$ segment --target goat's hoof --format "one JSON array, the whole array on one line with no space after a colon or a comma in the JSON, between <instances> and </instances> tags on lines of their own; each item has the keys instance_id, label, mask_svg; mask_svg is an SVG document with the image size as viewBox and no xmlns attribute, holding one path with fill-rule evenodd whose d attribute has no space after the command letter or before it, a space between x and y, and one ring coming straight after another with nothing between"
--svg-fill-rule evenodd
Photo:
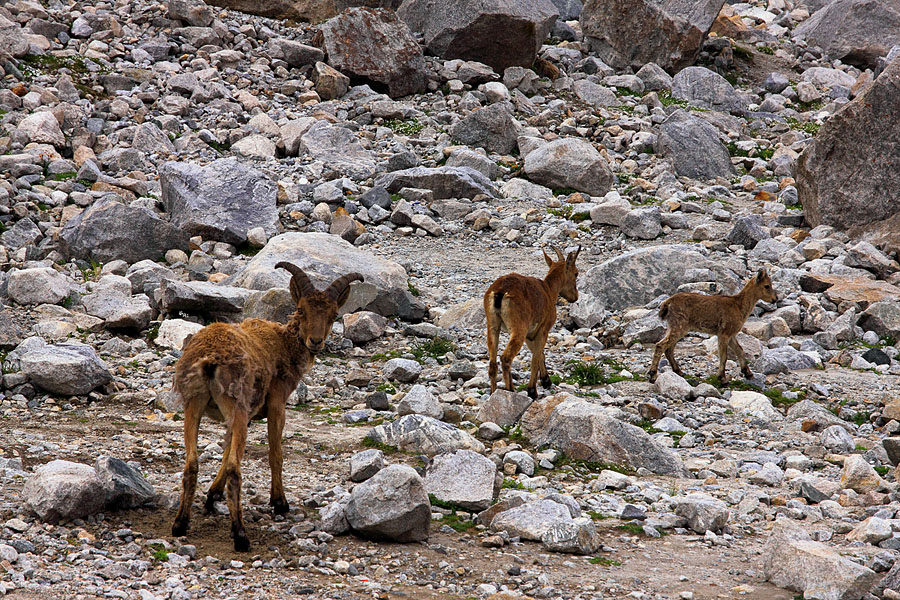
<instances>
[{"instance_id":1,"label":"goat's hoof","mask_svg":"<svg viewBox=\"0 0 900 600\"><path fill-rule=\"evenodd\" d=\"M235 535L234 540L234 550L237 552L248 552L250 549L250 544L249 540L246 535L242 533L239 535Z\"/></svg>"},{"instance_id":2,"label":"goat's hoof","mask_svg":"<svg viewBox=\"0 0 900 600\"><path fill-rule=\"evenodd\" d=\"M537 391L536 387L532 388L528 388L527 390L527 394L532 400L536 400L538 397Z\"/></svg>"},{"instance_id":3,"label":"goat's hoof","mask_svg":"<svg viewBox=\"0 0 900 600\"><path fill-rule=\"evenodd\" d=\"M215 514L215 503L225 500L223 494L219 493L209 493L204 503L204 510L206 514Z\"/></svg>"},{"instance_id":4,"label":"goat's hoof","mask_svg":"<svg viewBox=\"0 0 900 600\"><path fill-rule=\"evenodd\" d=\"M172 527L172 537L181 537L186 535L188 530L188 521L176 521Z\"/></svg>"},{"instance_id":5,"label":"goat's hoof","mask_svg":"<svg viewBox=\"0 0 900 600\"><path fill-rule=\"evenodd\" d=\"M552 386L552 382L549 376L548 376L541 379L541 384L544 389L548 389Z\"/></svg>"},{"instance_id":6,"label":"goat's hoof","mask_svg":"<svg viewBox=\"0 0 900 600\"><path fill-rule=\"evenodd\" d=\"M649 372L647 376L650 383L655 383L655 382L657 378L657 372L653 371L654 372Z\"/></svg>"},{"instance_id":7,"label":"goat's hoof","mask_svg":"<svg viewBox=\"0 0 900 600\"><path fill-rule=\"evenodd\" d=\"M273 508L273 513L276 515L281 515L289 513L290 508L289 504L283 499L269 501Z\"/></svg>"},{"instance_id":8,"label":"goat's hoof","mask_svg":"<svg viewBox=\"0 0 900 600\"><path fill-rule=\"evenodd\" d=\"M748 369L748 370L742 372L743 376L748 380L753 380L754 376L753 372Z\"/></svg>"}]
</instances>

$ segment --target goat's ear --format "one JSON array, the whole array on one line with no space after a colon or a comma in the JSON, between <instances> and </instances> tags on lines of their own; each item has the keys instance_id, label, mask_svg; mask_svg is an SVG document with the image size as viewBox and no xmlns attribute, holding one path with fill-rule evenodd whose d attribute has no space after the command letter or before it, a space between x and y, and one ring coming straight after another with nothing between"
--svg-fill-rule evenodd
<instances>
[{"instance_id":1,"label":"goat's ear","mask_svg":"<svg viewBox=\"0 0 900 600\"><path fill-rule=\"evenodd\" d=\"M761 268L758 272L756 276L756 282L758 283L762 283L768 276L767 272L765 268Z\"/></svg>"},{"instance_id":2,"label":"goat's ear","mask_svg":"<svg viewBox=\"0 0 900 600\"><path fill-rule=\"evenodd\" d=\"M553 261L550 256L545 252L547 251L542 250L543 255L546 262L548 266L549 267L553 265Z\"/></svg>"}]
</instances>

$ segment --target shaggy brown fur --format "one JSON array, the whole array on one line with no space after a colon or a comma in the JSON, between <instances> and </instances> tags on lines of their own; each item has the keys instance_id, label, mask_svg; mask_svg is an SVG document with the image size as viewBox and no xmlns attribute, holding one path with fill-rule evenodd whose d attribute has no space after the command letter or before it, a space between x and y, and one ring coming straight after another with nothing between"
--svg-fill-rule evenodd
<instances>
[{"instance_id":1,"label":"shaggy brown fur","mask_svg":"<svg viewBox=\"0 0 900 600\"><path fill-rule=\"evenodd\" d=\"M667 322L669 328L661 341L657 343L648 376L651 382L656 380L660 358L664 353L673 371L681 376L682 372L674 356L674 349L679 340L691 330L717 335L719 363L718 376L721 381L726 381L727 349L731 349L738 358L743 375L749 379L753 376L743 351L736 338L758 301L775 302L777 298L770 278L765 269L761 269L744 287L738 294L727 296L710 296L693 293L677 293L662 303L659 310L659 317Z\"/></svg>"},{"instance_id":2,"label":"shaggy brown fur","mask_svg":"<svg viewBox=\"0 0 900 600\"><path fill-rule=\"evenodd\" d=\"M186 463L183 475L180 505L171 531L174 536L185 536L189 525L191 505L196 488L198 469L197 440L202 414L227 423L223 461L207 493L205 508L210 513L216 500L221 500L226 489L235 551L249 551L249 542L243 525L240 499L241 479L240 464L245 450L249 420L267 418L271 482L270 502L276 514L283 514L290 510L283 490L281 437L285 419L285 402L301 379L312 367L316 353L322 350L339 309L347 300L352 282L362 280L362 275L352 273L339 278L323 291L316 290L305 273L294 265L282 262L275 266L291 271L290 290L297 309L286 325L258 319L249 319L238 325L214 323L201 330L191 338L176 366L174 389L183 400Z\"/></svg>"},{"instance_id":3,"label":"shaggy brown fur","mask_svg":"<svg viewBox=\"0 0 900 600\"><path fill-rule=\"evenodd\" d=\"M537 381L540 377L543 388L549 388L551 383L545 363L544 350L548 335L556 319L556 304L560 295L571 303L579 300L576 285L578 271L575 263L581 248L565 257L558 249L554 249L559 260L554 262L545 252L544 257L549 269L544 280L513 273L500 277L489 287L484 297L484 309L487 321L487 342L490 361L489 370L492 394L496 389L497 368L497 354L501 329L510 332L509 342L501 357L504 382L507 389L513 391L511 368L512 361L525 342L532 353L531 374L527 390L530 397L537 398Z\"/></svg>"}]
</instances>

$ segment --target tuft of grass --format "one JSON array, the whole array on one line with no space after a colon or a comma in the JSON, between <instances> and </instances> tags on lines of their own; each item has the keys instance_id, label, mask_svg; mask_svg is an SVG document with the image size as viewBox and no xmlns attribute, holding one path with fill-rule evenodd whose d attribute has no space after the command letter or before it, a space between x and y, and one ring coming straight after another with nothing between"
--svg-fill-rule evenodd
<instances>
[{"instance_id":1,"label":"tuft of grass","mask_svg":"<svg viewBox=\"0 0 900 600\"><path fill-rule=\"evenodd\" d=\"M749 150L744 150L738 147L735 142L729 142L726 146L728 149L730 155L734 157L740 157L759 158L763 160L770 160L774 154L774 148L756 148Z\"/></svg>"},{"instance_id":2,"label":"tuft of grass","mask_svg":"<svg viewBox=\"0 0 900 600\"><path fill-rule=\"evenodd\" d=\"M587 513L591 519L595 521L604 520L610 518L596 511L588 511Z\"/></svg>"},{"instance_id":3,"label":"tuft of grass","mask_svg":"<svg viewBox=\"0 0 900 600\"><path fill-rule=\"evenodd\" d=\"M421 132L425 126L414 119L396 119L383 122L385 126L391 129L394 133L407 136L412 136Z\"/></svg>"},{"instance_id":4,"label":"tuft of grass","mask_svg":"<svg viewBox=\"0 0 900 600\"><path fill-rule=\"evenodd\" d=\"M161 543L150 544L150 548L152 549L151 557L154 561L161 562L166 562L170 553Z\"/></svg>"},{"instance_id":5,"label":"tuft of grass","mask_svg":"<svg viewBox=\"0 0 900 600\"><path fill-rule=\"evenodd\" d=\"M441 525L446 525L458 532L463 533L475 527L476 525L474 521L470 519L460 517L454 509L449 515L443 515L440 521Z\"/></svg>"},{"instance_id":6,"label":"tuft of grass","mask_svg":"<svg viewBox=\"0 0 900 600\"><path fill-rule=\"evenodd\" d=\"M884 477L890 470L890 468L886 466L875 466L874 469L880 476Z\"/></svg>"},{"instance_id":7,"label":"tuft of grass","mask_svg":"<svg viewBox=\"0 0 900 600\"><path fill-rule=\"evenodd\" d=\"M509 478L504 478L502 485L502 489L513 489L522 490L526 489L524 485L516 480Z\"/></svg>"},{"instance_id":8,"label":"tuft of grass","mask_svg":"<svg viewBox=\"0 0 900 600\"><path fill-rule=\"evenodd\" d=\"M408 282L408 292L415 297L420 297L421 293L419 289L409 281Z\"/></svg>"},{"instance_id":9,"label":"tuft of grass","mask_svg":"<svg viewBox=\"0 0 900 600\"><path fill-rule=\"evenodd\" d=\"M377 442L367 435L362 441L362 445L366 448L381 450L385 455L392 455L398 453L399 449L395 446L390 445L382 442Z\"/></svg>"},{"instance_id":10,"label":"tuft of grass","mask_svg":"<svg viewBox=\"0 0 900 600\"><path fill-rule=\"evenodd\" d=\"M594 556L589 561L590 564L605 566L620 566L623 564L621 562L616 560L607 558L602 556Z\"/></svg>"},{"instance_id":11,"label":"tuft of grass","mask_svg":"<svg viewBox=\"0 0 900 600\"><path fill-rule=\"evenodd\" d=\"M92 259L90 259L88 267L80 268L82 274L85 281L96 281L99 279L102 268L102 264Z\"/></svg>"},{"instance_id":12,"label":"tuft of grass","mask_svg":"<svg viewBox=\"0 0 900 600\"><path fill-rule=\"evenodd\" d=\"M218 142L217 140L212 140L207 142L208 145L220 154L224 154L230 150L230 144Z\"/></svg>"},{"instance_id":13,"label":"tuft of grass","mask_svg":"<svg viewBox=\"0 0 900 600\"><path fill-rule=\"evenodd\" d=\"M442 357L448 353L454 352L456 348L455 344L451 341L445 338L437 337L424 342L415 342L411 352L415 357L417 361L421 361L426 357L431 357L437 359Z\"/></svg>"},{"instance_id":14,"label":"tuft of grass","mask_svg":"<svg viewBox=\"0 0 900 600\"><path fill-rule=\"evenodd\" d=\"M506 426L501 428L506 432L507 436L510 441L518 443L528 442L522 431L519 425L513 426Z\"/></svg>"},{"instance_id":15,"label":"tuft of grass","mask_svg":"<svg viewBox=\"0 0 900 600\"><path fill-rule=\"evenodd\" d=\"M770 56L775 54L775 50L769 46L763 45L763 46L756 47L758 51L764 54L770 55Z\"/></svg>"},{"instance_id":16,"label":"tuft of grass","mask_svg":"<svg viewBox=\"0 0 900 600\"><path fill-rule=\"evenodd\" d=\"M559 208L548 208L547 212L551 215L567 219L571 219L573 212L573 207L570 205L565 205Z\"/></svg>"},{"instance_id":17,"label":"tuft of grass","mask_svg":"<svg viewBox=\"0 0 900 600\"><path fill-rule=\"evenodd\" d=\"M159 322L150 327L147 332L147 337L148 341L154 341L158 338L160 326Z\"/></svg>"},{"instance_id":18,"label":"tuft of grass","mask_svg":"<svg viewBox=\"0 0 900 600\"><path fill-rule=\"evenodd\" d=\"M684 108L688 108L688 102L680 99L674 98L669 90L662 90L658 92L659 101L665 106L673 106L671 105L679 106Z\"/></svg>"},{"instance_id":19,"label":"tuft of grass","mask_svg":"<svg viewBox=\"0 0 900 600\"><path fill-rule=\"evenodd\" d=\"M584 475L594 473L600 473L601 471L608 470L627 475L634 475L636 471L624 466L596 461L589 461L571 458L563 454L556 463L556 471L564 466L568 466L577 472Z\"/></svg>"},{"instance_id":20,"label":"tuft of grass","mask_svg":"<svg viewBox=\"0 0 900 600\"><path fill-rule=\"evenodd\" d=\"M792 117L786 119L787 122L791 129L804 131L806 133L813 136L817 134L821 126L821 124L811 121L802 122Z\"/></svg>"},{"instance_id":21,"label":"tuft of grass","mask_svg":"<svg viewBox=\"0 0 900 600\"><path fill-rule=\"evenodd\" d=\"M467 509L455 503L442 500L438 498L433 494L428 494L429 501L431 505L448 510L464 512L469 512Z\"/></svg>"},{"instance_id":22,"label":"tuft of grass","mask_svg":"<svg viewBox=\"0 0 900 600\"><path fill-rule=\"evenodd\" d=\"M52 174L47 178L53 181L64 181L73 180L77 176L77 172L63 172L65 173Z\"/></svg>"},{"instance_id":23,"label":"tuft of grass","mask_svg":"<svg viewBox=\"0 0 900 600\"><path fill-rule=\"evenodd\" d=\"M853 418L854 423L859 426L870 422L870 416L871 416L869 411L860 411L855 414Z\"/></svg>"}]
</instances>

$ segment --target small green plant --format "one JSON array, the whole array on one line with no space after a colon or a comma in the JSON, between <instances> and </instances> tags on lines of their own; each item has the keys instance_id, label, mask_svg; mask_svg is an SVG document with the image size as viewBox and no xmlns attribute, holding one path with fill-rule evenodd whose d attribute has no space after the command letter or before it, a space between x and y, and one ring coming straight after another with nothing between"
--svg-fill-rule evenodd
<instances>
[{"instance_id":1,"label":"small green plant","mask_svg":"<svg viewBox=\"0 0 900 600\"><path fill-rule=\"evenodd\" d=\"M424 342L418 342L414 343L411 353L415 356L416 360L420 361L427 357L431 357L437 359L456 350L455 344L451 341L445 338L440 337L436 337Z\"/></svg>"},{"instance_id":2,"label":"small green plant","mask_svg":"<svg viewBox=\"0 0 900 600\"><path fill-rule=\"evenodd\" d=\"M821 126L821 124L811 121L802 122L795 118L791 117L786 119L787 124L794 130L800 130L810 135L815 136L818 132Z\"/></svg>"},{"instance_id":3,"label":"small green plant","mask_svg":"<svg viewBox=\"0 0 900 600\"><path fill-rule=\"evenodd\" d=\"M389 383L384 382L376 385L376 391L382 391L389 394L395 394L397 390L393 385Z\"/></svg>"},{"instance_id":4,"label":"small green plant","mask_svg":"<svg viewBox=\"0 0 900 600\"><path fill-rule=\"evenodd\" d=\"M775 54L775 50L768 46L765 45L757 47L757 50L762 53L768 55L773 55Z\"/></svg>"},{"instance_id":5,"label":"small green plant","mask_svg":"<svg viewBox=\"0 0 900 600\"><path fill-rule=\"evenodd\" d=\"M855 414L852 419L855 424L859 426L870 422L870 417L871 415L869 411L860 411Z\"/></svg>"},{"instance_id":6,"label":"small green plant","mask_svg":"<svg viewBox=\"0 0 900 600\"><path fill-rule=\"evenodd\" d=\"M467 518L463 518L454 510L448 515L443 515L440 521L441 524L446 525L458 532L465 532L475 527L476 525L474 521Z\"/></svg>"},{"instance_id":7,"label":"small green plant","mask_svg":"<svg viewBox=\"0 0 900 600\"><path fill-rule=\"evenodd\" d=\"M414 119L406 119L404 120L396 119L394 120L389 120L384 122L384 126L390 128L394 133L407 136L412 136L421 132L425 126Z\"/></svg>"},{"instance_id":8,"label":"small green plant","mask_svg":"<svg viewBox=\"0 0 900 600\"><path fill-rule=\"evenodd\" d=\"M397 447L381 442L376 441L368 436L362 439L362 445L367 448L376 449L381 450L384 454L389 455L395 454L400 451Z\"/></svg>"},{"instance_id":9,"label":"small green plant","mask_svg":"<svg viewBox=\"0 0 900 600\"><path fill-rule=\"evenodd\" d=\"M623 564L621 562L616 560L607 558L602 556L594 556L589 561L590 564L605 566L609 567L612 566L620 566Z\"/></svg>"},{"instance_id":10,"label":"small green plant","mask_svg":"<svg viewBox=\"0 0 900 600\"><path fill-rule=\"evenodd\" d=\"M223 143L216 140L211 140L206 142L210 147L220 154L224 154L230 150L230 143Z\"/></svg>"},{"instance_id":11,"label":"small green plant","mask_svg":"<svg viewBox=\"0 0 900 600\"><path fill-rule=\"evenodd\" d=\"M77 172L65 172L63 173L59 173L51 175L47 178L53 181L60 181L58 182L72 180L77 176Z\"/></svg>"},{"instance_id":12,"label":"small green plant","mask_svg":"<svg viewBox=\"0 0 900 600\"><path fill-rule=\"evenodd\" d=\"M615 528L635 535L644 535L643 526L633 523L624 523L626 524L617 525Z\"/></svg>"},{"instance_id":13,"label":"small green plant","mask_svg":"<svg viewBox=\"0 0 900 600\"><path fill-rule=\"evenodd\" d=\"M875 466L874 469L880 476L884 477L890 470L890 468L886 466Z\"/></svg>"},{"instance_id":14,"label":"small green plant","mask_svg":"<svg viewBox=\"0 0 900 600\"><path fill-rule=\"evenodd\" d=\"M516 480L509 478L504 478L502 485L502 489L511 489L522 490L526 489L524 485Z\"/></svg>"},{"instance_id":15,"label":"small green plant","mask_svg":"<svg viewBox=\"0 0 900 600\"><path fill-rule=\"evenodd\" d=\"M688 102L684 100L680 99L674 98L669 90L661 90L658 94L661 103L665 106L669 106L673 105L683 107L688 107Z\"/></svg>"},{"instance_id":16,"label":"small green plant","mask_svg":"<svg viewBox=\"0 0 900 600\"><path fill-rule=\"evenodd\" d=\"M419 289L409 281L408 282L408 292L415 297L420 297L421 293Z\"/></svg>"},{"instance_id":17,"label":"small green plant","mask_svg":"<svg viewBox=\"0 0 900 600\"><path fill-rule=\"evenodd\" d=\"M161 543L150 544L151 551L151 557L154 561L161 562L166 562L170 553Z\"/></svg>"},{"instance_id":18,"label":"small green plant","mask_svg":"<svg viewBox=\"0 0 900 600\"><path fill-rule=\"evenodd\" d=\"M583 474L598 473L605 470L613 471L627 475L634 475L635 471L625 466L617 465L595 461L589 461L571 458L563 454L556 463L557 470L565 466L571 467L575 472Z\"/></svg>"},{"instance_id":19,"label":"small green plant","mask_svg":"<svg viewBox=\"0 0 900 600\"><path fill-rule=\"evenodd\" d=\"M550 208L547 210L548 214L562 218L569 219L572 217L573 211L573 207L570 205L565 205L558 208Z\"/></svg>"},{"instance_id":20,"label":"small green plant","mask_svg":"<svg viewBox=\"0 0 900 600\"><path fill-rule=\"evenodd\" d=\"M89 266L79 268L85 281L96 281L99 279L102 268L102 264L90 258Z\"/></svg>"},{"instance_id":21,"label":"small green plant","mask_svg":"<svg viewBox=\"0 0 900 600\"><path fill-rule=\"evenodd\" d=\"M610 518L596 511L588 511L587 513L591 519L595 521L604 520Z\"/></svg>"},{"instance_id":22,"label":"small green plant","mask_svg":"<svg viewBox=\"0 0 900 600\"><path fill-rule=\"evenodd\" d=\"M152 342L156 340L159 334L160 324L156 323L148 329L147 334L147 340Z\"/></svg>"},{"instance_id":23,"label":"small green plant","mask_svg":"<svg viewBox=\"0 0 900 600\"><path fill-rule=\"evenodd\" d=\"M503 428L507 434L508 438L511 442L518 443L528 442L527 441L519 425L513 426L507 426Z\"/></svg>"},{"instance_id":24,"label":"small green plant","mask_svg":"<svg viewBox=\"0 0 900 600\"><path fill-rule=\"evenodd\" d=\"M253 247L247 244L240 246L237 250L237 254L244 256L251 257L256 256L259 252L263 248Z\"/></svg>"}]
</instances>

